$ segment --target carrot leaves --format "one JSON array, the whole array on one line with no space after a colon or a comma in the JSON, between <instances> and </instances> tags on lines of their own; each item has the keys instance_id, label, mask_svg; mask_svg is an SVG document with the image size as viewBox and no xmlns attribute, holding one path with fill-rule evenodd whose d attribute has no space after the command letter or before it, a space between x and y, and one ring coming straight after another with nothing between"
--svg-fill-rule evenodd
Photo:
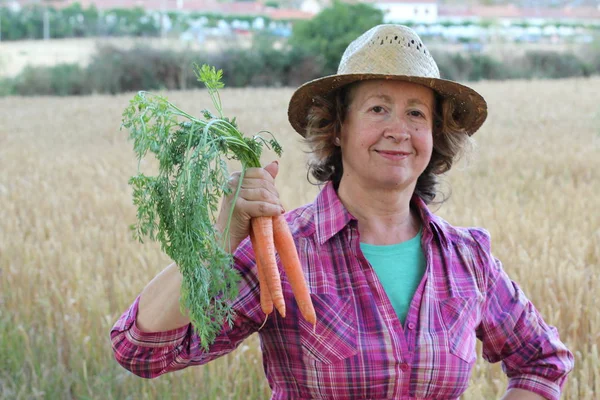
<instances>
[{"instance_id":1,"label":"carrot leaves","mask_svg":"<svg viewBox=\"0 0 600 400\"><path fill-rule=\"evenodd\" d=\"M183 276L181 303L182 312L188 315L205 349L211 344L225 323L232 323L231 301L238 295L239 276L232 266L232 256L225 249L229 228L221 235L214 227L221 197L231 193L228 183L229 175L226 160L239 160L242 166L242 174L248 167L260 167L260 156L264 146L281 155L282 148L274 138L266 139L259 134L248 138L239 131L235 119L224 117L219 92L224 86L221 71L206 65L194 65L194 71L198 79L207 87L216 115L205 109L200 117L190 115L173 104L165 97L142 91L135 95L123 113L122 127L128 130L138 161L138 174L130 178L129 183L133 190L133 203L137 210L137 221L131 228L136 239L142 242L144 238L159 242L163 251L178 265ZM150 152L158 162L158 175L150 176L140 172L141 162Z\"/></svg>"}]
</instances>

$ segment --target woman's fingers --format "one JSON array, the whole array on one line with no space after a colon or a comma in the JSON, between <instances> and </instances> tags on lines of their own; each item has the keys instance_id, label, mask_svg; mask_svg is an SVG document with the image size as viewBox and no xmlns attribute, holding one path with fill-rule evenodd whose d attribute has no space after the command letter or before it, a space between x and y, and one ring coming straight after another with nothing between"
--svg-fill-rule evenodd
<instances>
[{"instance_id":1,"label":"woman's fingers","mask_svg":"<svg viewBox=\"0 0 600 400\"><path fill-rule=\"evenodd\" d=\"M253 201L245 199L240 196L235 207L242 211L251 217L270 216L276 216L281 214L285 211L283 207L279 202L275 203L266 202L262 201Z\"/></svg>"},{"instance_id":2,"label":"woman's fingers","mask_svg":"<svg viewBox=\"0 0 600 400\"><path fill-rule=\"evenodd\" d=\"M263 179L251 178L245 178L242 182L242 189L264 189L272 193L273 195L278 196L278 192L276 188L274 183L267 181Z\"/></svg>"},{"instance_id":3,"label":"woman's fingers","mask_svg":"<svg viewBox=\"0 0 600 400\"><path fill-rule=\"evenodd\" d=\"M248 236L251 217L270 217L280 215L285 212L280 200L274 179L278 171L278 164L274 162L263 168L250 168L246 170L242 180L242 175L239 171L231 174L228 184L231 192L222 204L220 213L217 222L217 227L221 232L225 232L227 226L229 226L229 234L235 245ZM239 194L234 204L233 200L239 185L240 189ZM231 212L233 207L233 215Z\"/></svg>"},{"instance_id":4,"label":"woman's fingers","mask_svg":"<svg viewBox=\"0 0 600 400\"><path fill-rule=\"evenodd\" d=\"M263 168L248 168L245 173L244 176L245 179L260 179L274 184L274 177L278 173L278 168L276 163L270 163L267 167ZM240 170L231 174L230 180L234 179L237 181L241 175Z\"/></svg>"},{"instance_id":5,"label":"woman's fingers","mask_svg":"<svg viewBox=\"0 0 600 400\"><path fill-rule=\"evenodd\" d=\"M263 188L242 188L240 191L240 197L248 201L256 201L270 203L278 205L281 205L280 200L277 193L273 193L273 192L267 189Z\"/></svg>"},{"instance_id":6,"label":"woman's fingers","mask_svg":"<svg viewBox=\"0 0 600 400\"><path fill-rule=\"evenodd\" d=\"M261 175L261 177L256 177L257 173L249 176L245 175L241 185L240 196L248 200L252 200L272 202L279 200L279 194L275 186L273 178L268 173L261 169L265 175ZM236 171L231 177L229 181L229 186L232 191L232 196L239 186L240 173ZM268 179L264 177L268 175Z\"/></svg>"}]
</instances>

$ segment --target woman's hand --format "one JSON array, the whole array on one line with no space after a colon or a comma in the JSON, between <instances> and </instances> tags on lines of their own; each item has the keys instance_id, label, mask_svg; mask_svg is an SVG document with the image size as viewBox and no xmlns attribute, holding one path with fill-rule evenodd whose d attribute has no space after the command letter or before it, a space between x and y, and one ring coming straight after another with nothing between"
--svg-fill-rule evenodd
<instances>
[{"instance_id":1,"label":"woman's hand","mask_svg":"<svg viewBox=\"0 0 600 400\"><path fill-rule=\"evenodd\" d=\"M223 200L216 227L222 234L225 230L232 207L233 211L229 234L229 241L225 245L226 250L233 252L241 242L249 235L250 219L254 217L265 216L276 216L282 214L284 210L275 187L274 179L278 172L278 163L275 161L263 168L247 168L240 190L239 196L233 205L233 199L239 183L241 172L236 172L231 175L229 182L232 193Z\"/></svg>"}]
</instances>

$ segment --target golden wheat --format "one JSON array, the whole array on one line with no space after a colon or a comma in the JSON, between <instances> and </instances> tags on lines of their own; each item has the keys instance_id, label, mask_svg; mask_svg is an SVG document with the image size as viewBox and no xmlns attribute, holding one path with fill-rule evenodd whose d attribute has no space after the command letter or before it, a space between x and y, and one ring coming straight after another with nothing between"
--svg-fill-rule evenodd
<instances>
[{"instance_id":1,"label":"golden wheat","mask_svg":"<svg viewBox=\"0 0 600 400\"><path fill-rule=\"evenodd\" d=\"M138 166L125 131L119 131L120 114L132 95L128 95L79 98L0 98L0 398L15 399L47 398L130 399L192 398L213 399L268 398L269 392L264 375L258 342L255 335L230 355L209 364L148 381L132 376L113 361L108 336L110 327L150 279L169 262L155 243L140 244L132 240L127 228L136 218L127 181ZM492 232L495 255L502 260L506 270L521 286L575 354L577 364L564 389L564 399L595 399L600 391L600 312L595 299L600 290L598 271L600 263L600 207L598 183L600 179L600 116L597 93L600 78L578 80L480 83L474 86L488 99L490 115L482 130L476 134L476 148L447 174L444 187L451 197L437 212L456 225L483 226ZM270 129L283 144L284 152L277 184L287 210L311 201L319 189L307 183L304 148L286 120L286 108L292 89L226 90L221 94L227 115L236 116L246 133ZM507 385L500 367L479 361L464 399L499 398ZM193 114L210 104L204 90L165 93L175 103ZM264 164L275 158L270 154L264 155Z\"/></svg>"}]
</instances>

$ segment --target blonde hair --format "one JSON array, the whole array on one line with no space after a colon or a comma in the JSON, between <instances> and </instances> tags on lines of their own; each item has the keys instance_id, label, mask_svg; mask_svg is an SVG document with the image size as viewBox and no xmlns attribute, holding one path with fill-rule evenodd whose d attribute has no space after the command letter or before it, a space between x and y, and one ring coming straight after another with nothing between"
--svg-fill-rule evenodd
<instances>
[{"instance_id":1,"label":"blonde hair","mask_svg":"<svg viewBox=\"0 0 600 400\"><path fill-rule=\"evenodd\" d=\"M343 173L341 148L335 145L334 139L340 136L342 126L352 99L352 90L356 83L340 88L327 97L316 97L308 113L307 118L305 141L309 148L308 173L320 184L331 180L337 190ZM435 92L435 103L433 123L433 149L431 159L423 173L419 176L415 189L415 193L424 200L426 204L431 204L438 193L438 176L450 170L453 164L471 143L470 138L463 127L457 121L457 114L455 101L451 98L444 98Z\"/></svg>"}]
</instances>

